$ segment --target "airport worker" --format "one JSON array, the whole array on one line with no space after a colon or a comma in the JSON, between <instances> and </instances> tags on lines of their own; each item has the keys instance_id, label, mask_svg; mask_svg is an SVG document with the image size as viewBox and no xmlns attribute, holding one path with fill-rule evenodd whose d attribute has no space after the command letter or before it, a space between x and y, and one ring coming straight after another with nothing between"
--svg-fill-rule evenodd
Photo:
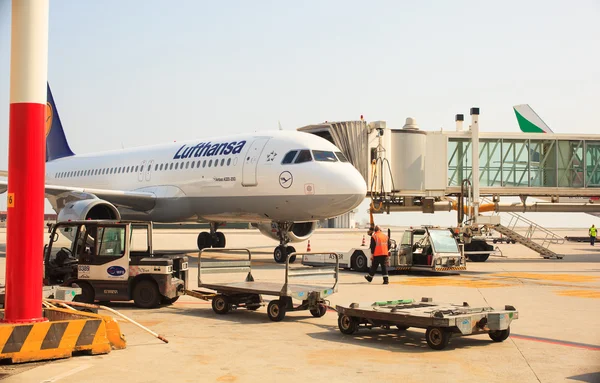
<instances>
[{"instance_id":1,"label":"airport worker","mask_svg":"<svg viewBox=\"0 0 600 383\"><path fill-rule=\"evenodd\" d=\"M389 283L387 267L387 261L389 254L388 250L389 246L389 238L381 230L379 226L375 226L371 239L371 245L370 247L372 255L371 260L372 262L369 274L364 277L369 282L371 282L376 272L379 265L381 265L383 280L383 284L387 284Z\"/></svg>"},{"instance_id":2,"label":"airport worker","mask_svg":"<svg viewBox=\"0 0 600 383\"><path fill-rule=\"evenodd\" d=\"M593 247L595 244L595 242L597 234L597 230L593 224L592 225L590 229L589 228L590 243Z\"/></svg>"}]
</instances>

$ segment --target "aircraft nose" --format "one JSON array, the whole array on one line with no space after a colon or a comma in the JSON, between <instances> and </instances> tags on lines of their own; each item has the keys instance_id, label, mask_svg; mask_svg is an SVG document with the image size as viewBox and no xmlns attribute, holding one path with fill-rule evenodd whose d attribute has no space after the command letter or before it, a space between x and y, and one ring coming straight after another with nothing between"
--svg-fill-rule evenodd
<instances>
[{"instance_id":1,"label":"aircraft nose","mask_svg":"<svg viewBox=\"0 0 600 383\"><path fill-rule=\"evenodd\" d=\"M353 209L360 205L366 197L367 190L367 186L365 181L361 174L352 166L348 166L348 169L339 176L337 184L338 194L342 197L342 201L339 201L341 206L348 211Z\"/></svg>"}]
</instances>

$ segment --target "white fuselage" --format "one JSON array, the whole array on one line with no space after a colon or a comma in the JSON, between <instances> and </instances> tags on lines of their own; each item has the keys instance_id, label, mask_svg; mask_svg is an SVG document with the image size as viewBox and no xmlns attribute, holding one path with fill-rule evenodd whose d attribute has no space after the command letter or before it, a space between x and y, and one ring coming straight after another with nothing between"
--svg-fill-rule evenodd
<instances>
[{"instance_id":1,"label":"white fuselage","mask_svg":"<svg viewBox=\"0 0 600 383\"><path fill-rule=\"evenodd\" d=\"M292 150L340 152L332 143L308 133L277 131L262 134L221 137L93 154L69 156L46 163L46 184L82 188L129 191L141 191L154 194L156 203L153 208L141 211L118 207L123 219L145 219L160 222L228 221L313 221L341 215L358 206L366 196L366 184L359 172L349 162L316 160L314 154L309 162L283 164L282 159ZM55 208L56 201L49 197Z\"/></svg>"}]
</instances>

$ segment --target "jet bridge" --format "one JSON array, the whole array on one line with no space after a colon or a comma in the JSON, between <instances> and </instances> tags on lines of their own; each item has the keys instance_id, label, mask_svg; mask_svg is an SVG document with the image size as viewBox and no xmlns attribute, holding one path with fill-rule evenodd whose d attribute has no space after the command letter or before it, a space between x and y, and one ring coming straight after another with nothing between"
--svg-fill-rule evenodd
<instances>
[{"instance_id":1,"label":"jet bridge","mask_svg":"<svg viewBox=\"0 0 600 383\"><path fill-rule=\"evenodd\" d=\"M456 115L457 130L445 131L422 131L413 119L408 117L402 129L389 129L385 121L367 122L363 120L325 123L307 126L297 129L324 137L339 147L363 176L368 186L368 195L386 206L386 211L422 211L426 213L454 209L447 197L460 195L462 183L468 180L472 186L474 204L478 205L479 196L490 196L494 204L483 210L522 212L577 212L600 213L600 203L592 203L600 193L600 135L517 133L479 133L478 108L472 108L472 123L468 130L462 130L462 115ZM500 199L504 196L521 196L522 204L501 204ZM544 198L549 202L526 203L527 196ZM573 197L579 197L577 203L573 203ZM475 150L480 154L476 157L472 156Z\"/></svg>"},{"instance_id":2,"label":"jet bridge","mask_svg":"<svg viewBox=\"0 0 600 383\"><path fill-rule=\"evenodd\" d=\"M557 241L537 243L526 235L520 235L508 227L498 227L501 223L498 215L480 215L485 212L582 212L600 216L600 135L537 133L479 133L479 108L471 108L471 123L467 130L463 129L464 115L455 115L456 130L422 131L413 118L406 118L406 124L400 129L388 128L385 121L366 122L362 119L357 121L328 122L302 127L297 130L320 135L339 147L364 177L368 187L368 197L372 199L375 213L389 213L393 211L411 211L427 213L456 210L470 217L466 222L476 235L482 225L494 226L506 235L547 257L559 257L548 249L549 244ZM502 197L520 197L520 203L501 202ZM544 202L527 202L529 196L544 200ZM464 220L459 217L459 227Z\"/></svg>"}]
</instances>

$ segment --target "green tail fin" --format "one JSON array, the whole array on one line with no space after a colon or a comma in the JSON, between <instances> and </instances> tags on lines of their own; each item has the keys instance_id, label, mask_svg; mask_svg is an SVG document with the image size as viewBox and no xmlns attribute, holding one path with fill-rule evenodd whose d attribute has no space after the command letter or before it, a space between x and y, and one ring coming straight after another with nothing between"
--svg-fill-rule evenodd
<instances>
[{"instance_id":1,"label":"green tail fin","mask_svg":"<svg viewBox=\"0 0 600 383\"><path fill-rule=\"evenodd\" d=\"M519 126L522 132L529 133L554 133L548 126L535 112L528 104L522 104L520 105L513 106Z\"/></svg>"}]
</instances>

